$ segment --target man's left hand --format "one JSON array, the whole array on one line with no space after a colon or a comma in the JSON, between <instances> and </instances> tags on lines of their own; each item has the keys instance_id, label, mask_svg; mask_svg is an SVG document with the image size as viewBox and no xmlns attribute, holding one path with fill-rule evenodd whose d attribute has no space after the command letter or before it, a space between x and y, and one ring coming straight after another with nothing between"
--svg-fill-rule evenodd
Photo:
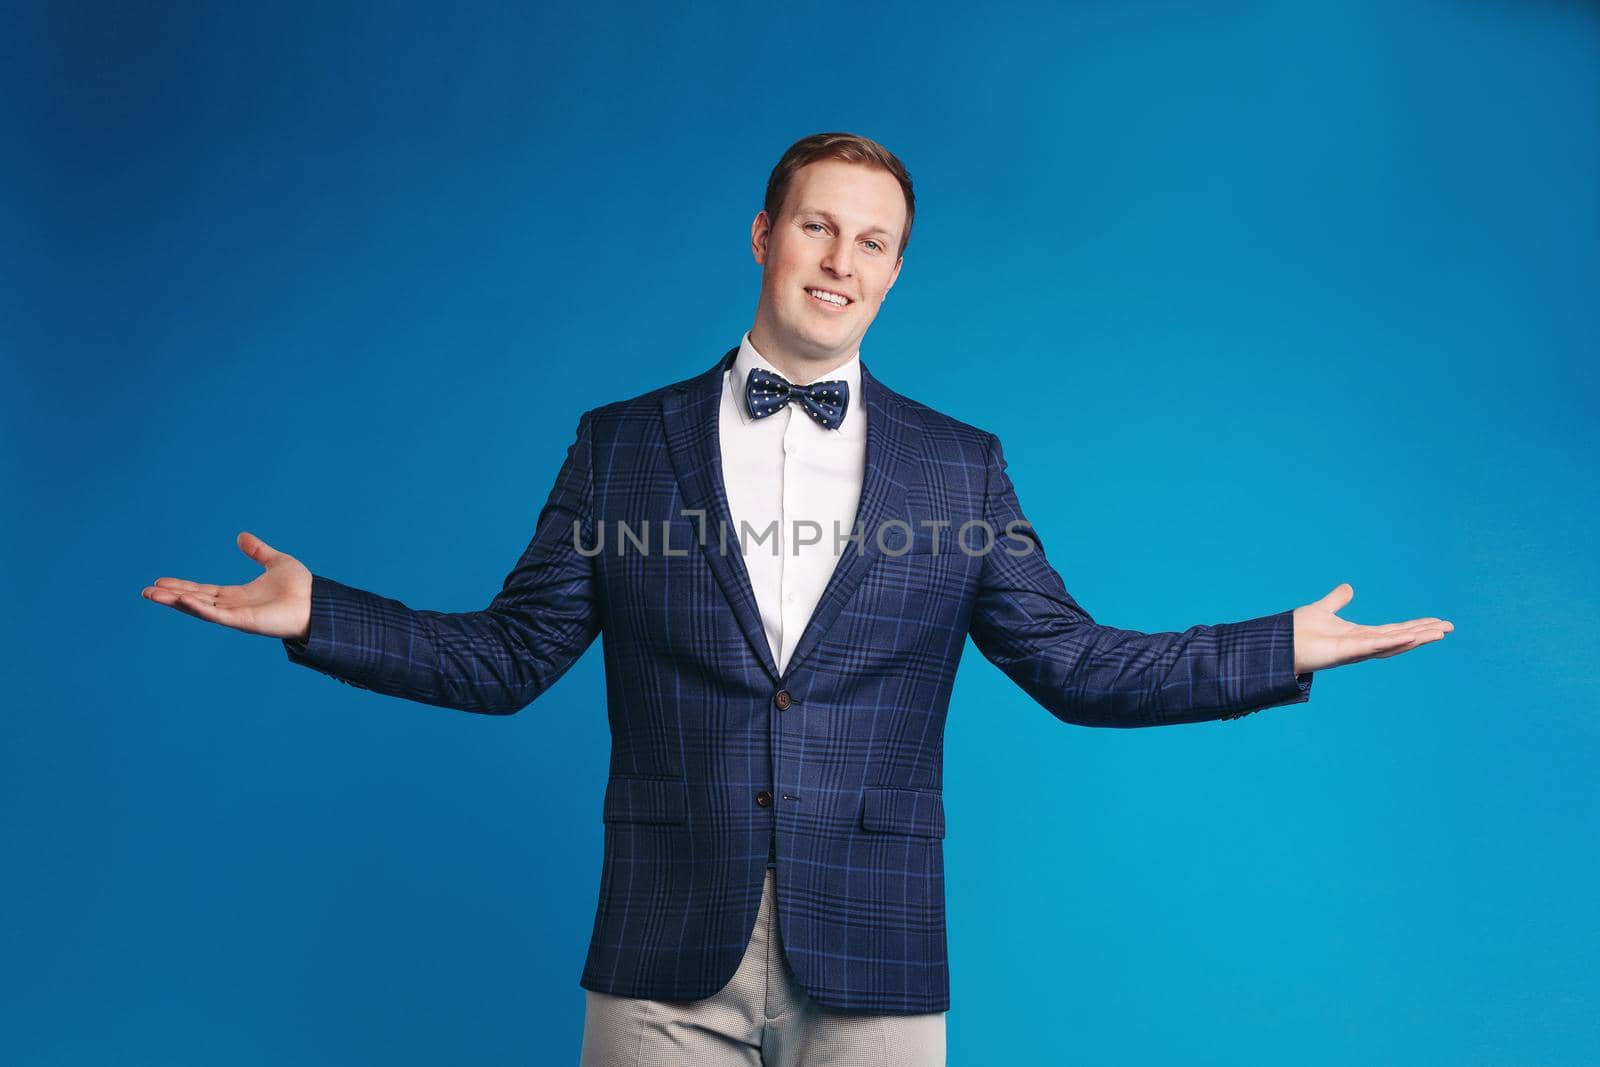
<instances>
[{"instance_id":1,"label":"man's left hand","mask_svg":"<svg viewBox=\"0 0 1600 1067\"><path fill-rule=\"evenodd\" d=\"M1437 618L1421 618L1403 622L1372 626L1355 624L1339 618L1337 614L1353 598L1353 588L1347 583L1342 583L1316 602L1294 609L1294 672L1300 674L1376 658L1386 658L1441 639L1455 628L1451 622Z\"/></svg>"}]
</instances>

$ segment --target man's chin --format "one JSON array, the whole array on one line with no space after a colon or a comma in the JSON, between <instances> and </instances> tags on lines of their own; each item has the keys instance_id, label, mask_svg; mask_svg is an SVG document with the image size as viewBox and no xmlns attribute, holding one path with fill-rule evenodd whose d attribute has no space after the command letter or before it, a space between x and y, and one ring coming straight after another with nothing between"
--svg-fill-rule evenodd
<instances>
[{"instance_id":1,"label":"man's chin","mask_svg":"<svg viewBox=\"0 0 1600 1067\"><path fill-rule=\"evenodd\" d=\"M853 352L857 340L852 330L848 329L841 322L836 329L824 329L807 331L801 335L800 346L811 358L826 358L832 355Z\"/></svg>"},{"instance_id":2,"label":"man's chin","mask_svg":"<svg viewBox=\"0 0 1600 1067\"><path fill-rule=\"evenodd\" d=\"M841 361L848 358L855 350L854 343L829 338L826 343L816 343L807 345L797 350L797 354L810 362L819 363Z\"/></svg>"},{"instance_id":3,"label":"man's chin","mask_svg":"<svg viewBox=\"0 0 1600 1067\"><path fill-rule=\"evenodd\" d=\"M861 339L851 330L841 328L834 330L804 328L790 332L780 339L776 339L777 347L792 358L804 360L808 363L843 361L855 352Z\"/></svg>"}]
</instances>

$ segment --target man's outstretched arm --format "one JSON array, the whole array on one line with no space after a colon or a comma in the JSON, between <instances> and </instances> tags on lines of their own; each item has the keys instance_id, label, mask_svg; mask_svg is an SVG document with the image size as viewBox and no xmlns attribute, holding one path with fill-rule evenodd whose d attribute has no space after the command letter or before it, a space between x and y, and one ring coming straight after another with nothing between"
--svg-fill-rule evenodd
<instances>
[{"instance_id":1,"label":"man's outstretched arm","mask_svg":"<svg viewBox=\"0 0 1600 1067\"><path fill-rule=\"evenodd\" d=\"M246 586L216 586L162 577L142 595L206 620L248 632L281 638L289 659L363 688L424 703L489 714L507 714L523 708L556 681L586 649L600 630L601 614L591 559L579 553L573 539L574 521L587 525L592 501L590 418L586 413L538 521L532 539L487 610L453 613L410 609L402 603L313 574L298 561L248 533L239 534L239 548L268 569Z\"/></svg>"},{"instance_id":2,"label":"man's outstretched arm","mask_svg":"<svg viewBox=\"0 0 1600 1067\"><path fill-rule=\"evenodd\" d=\"M1344 584L1312 605L1241 622L1194 626L1182 632L1146 633L1098 625L1073 599L1043 553L1042 544L1021 512L998 439L990 437L986 520L998 538L986 556L970 629L977 648L1051 713L1065 721L1087 726L1140 727L1235 718L1265 708L1308 701L1313 671L1367 658L1390 656L1439 638L1454 627L1440 619L1423 619L1381 627L1357 627L1333 615L1350 599Z\"/></svg>"}]
</instances>

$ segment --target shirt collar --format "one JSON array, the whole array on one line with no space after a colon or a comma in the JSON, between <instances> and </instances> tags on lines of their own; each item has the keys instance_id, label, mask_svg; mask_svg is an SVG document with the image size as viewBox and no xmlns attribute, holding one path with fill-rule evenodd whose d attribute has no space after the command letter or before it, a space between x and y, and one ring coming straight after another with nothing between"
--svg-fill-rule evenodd
<instances>
[{"instance_id":1,"label":"shirt collar","mask_svg":"<svg viewBox=\"0 0 1600 1067\"><path fill-rule=\"evenodd\" d=\"M745 384L751 369L757 367L781 376L781 372L760 354L753 345L748 330L742 337L738 353L728 372L736 410L743 424L748 424L755 421L748 411L744 400ZM823 380L843 380L848 386L848 401L843 419L837 431L827 431L850 437L856 436L855 431L863 425L863 420L855 417L862 399L860 385L860 358L858 350L849 360L826 375Z\"/></svg>"}]
</instances>

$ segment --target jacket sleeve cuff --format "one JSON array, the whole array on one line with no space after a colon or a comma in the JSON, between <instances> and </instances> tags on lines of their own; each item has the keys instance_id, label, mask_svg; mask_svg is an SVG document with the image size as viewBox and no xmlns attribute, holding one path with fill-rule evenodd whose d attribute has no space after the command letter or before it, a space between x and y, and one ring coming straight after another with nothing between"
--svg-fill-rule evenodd
<instances>
[{"instance_id":1,"label":"jacket sleeve cuff","mask_svg":"<svg viewBox=\"0 0 1600 1067\"><path fill-rule=\"evenodd\" d=\"M1231 720L1268 708L1305 702L1309 700L1313 677L1311 672L1294 674L1293 611L1285 611L1240 623L1221 624L1221 671L1218 679L1224 711L1218 719Z\"/></svg>"},{"instance_id":2,"label":"jacket sleeve cuff","mask_svg":"<svg viewBox=\"0 0 1600 1067\"><path fill-rule=\"evenodd\" d=\"M305 640L281 639L289 660L359 688L372 688L362 680L374 677L382 665L381 649L371 641L360 639L382 615L386 603L384 598L313 573L309 631Z\"/></svg>"}]
</instances>

